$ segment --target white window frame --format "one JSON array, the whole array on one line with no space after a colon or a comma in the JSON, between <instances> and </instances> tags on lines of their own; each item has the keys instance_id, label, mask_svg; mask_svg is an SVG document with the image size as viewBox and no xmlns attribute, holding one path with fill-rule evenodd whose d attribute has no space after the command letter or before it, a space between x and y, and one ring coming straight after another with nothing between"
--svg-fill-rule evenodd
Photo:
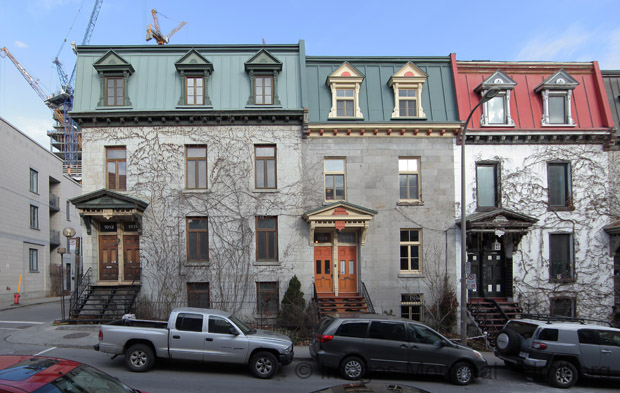
<instances>
[{"instance_id":1,"label":"white window frame","mask_svg":"<svg viewBox=\"0 0 620 393\"><path fill-rule=\"evenodd\" d=\"M328 119L363 119L364 117L359 105L359 95L361 84L365 77L351 65L347 62L345 62L327 78L327 84L331 91L332 101L331 109L328 115ZM346 90L350 89L353 90L353 116L338 116L338 102L345 99L344 97L338 97L338 90ZM348 102L349 97L346 97Z\"/></svg>"},{"instance_id":2,"label":"white window frame","mask_svg":"<svg viewBox=\"0 0 620 393\"><path fill-rule=\"evenodd\" d=\"M421 274L423 270L423 263L422 240L422 229L416 228L401 228L399 231L399 270L401 274ZM418 231L418 241L401 241L402 231ZM402 255L400 253L400 249L405 245L408 249L408 269L402 269L401 262ZM418 253L417 257L418 261L418 269L412 269L412 265L411 246L418 246Z\"/></svg>"},{"instance_id":3,"label":"white window frame","mask_svg":"<svg viewBox=\"0 0 620 393\"><path fill-rule=\"evenodd\" d=\"M537 93L541 93L543 104L543 112L541 122L542 127L573 127L576 125L572 115L572 91L580 84L573 77L564 70L560 69L533 90ZM551 123L551 110L549 101L551 97L562 97L564 102L564 121L560 123Z\"/></svg>"},{"instance_id":4,"label":"white window frame","mask_svg":"<svg viewBox=\"0 0 620 393\"><path fill-rule=\"evenodd\" d=\"M399 201L421 201L421 176L420 157L398 157L399 191ZM400 179L400 175L417 175L417 197L413 198L402 198L402 193ZM410 161L416 161L416 166L415 170L411 170L408 165ZM406 163L406 168L401 165Z\"/></svg>"},{"instance_id":5,"label":"white window frame","mask_svg":"<svg viewBox=\"0 0 620 393\"><path fill-rule=\"evenodd\" d=\"M409 62L389 78L388 85L393 89L394 95L394 107L392 115L392 119L425 119L426 117L422 105L422 100L423 86L429 76L411 62ZM415 101L416 114L413 116L401 115L400 110L400 100ZM415 90L415 97L400 97L400 90Z\"/></svg>"}]
</instances>

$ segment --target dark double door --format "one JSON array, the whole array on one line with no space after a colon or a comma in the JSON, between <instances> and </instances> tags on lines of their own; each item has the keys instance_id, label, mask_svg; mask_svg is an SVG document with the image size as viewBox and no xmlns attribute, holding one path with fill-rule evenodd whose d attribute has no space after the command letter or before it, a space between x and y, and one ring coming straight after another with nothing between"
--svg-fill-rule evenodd
<instances>
[{"instance_id":1,"label":"dark double door","mask_svg":"<svg viewBox=\"0 0 620 393\"><path fill-rule=\"evenodd\" d=\"M471 267L468 279L469 297L506 297L505 284L505 259L502 251L478 251L468 252L468 261Z\"/></svg>"}]
</instances>

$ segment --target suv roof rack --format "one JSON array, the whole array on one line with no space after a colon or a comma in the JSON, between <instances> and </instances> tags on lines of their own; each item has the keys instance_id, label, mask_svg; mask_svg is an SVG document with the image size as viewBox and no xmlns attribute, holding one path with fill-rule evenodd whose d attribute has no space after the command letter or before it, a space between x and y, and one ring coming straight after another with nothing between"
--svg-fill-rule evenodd
<instances>
[{"instance_id":1,"label":"suv roof rack","mask_svg":"<svg viewBox=\"0 0 620 393\"><path fill-rule=\"evenodd\" d=\"M542 321L546 321L549 325L552 321L561 322L577 322L581 324L585 324L589 322L604 324L611 327L613 325L608 321L593 319L582 318L562 316L547 314L521 314L521 319L533 319Z\"/></svg>"}]
</instances>

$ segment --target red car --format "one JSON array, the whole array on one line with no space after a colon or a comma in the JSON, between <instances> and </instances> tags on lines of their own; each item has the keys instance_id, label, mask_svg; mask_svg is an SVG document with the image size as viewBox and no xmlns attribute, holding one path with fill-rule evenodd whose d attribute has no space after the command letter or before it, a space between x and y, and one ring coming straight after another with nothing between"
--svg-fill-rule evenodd
<instances>
[{"instance_id":1,"label":"red car","mask_svg":"<svg viewBox=\"0 0 620 393\"><path fill-rule=\"evenodd\" d=\"M19 355L0 355L0 393L30 392L37 393L89 392L100 393L140 393L140 391L129 387L113 377L93 367L75 361L59 358Z\"/></svg>"}]
</instances>

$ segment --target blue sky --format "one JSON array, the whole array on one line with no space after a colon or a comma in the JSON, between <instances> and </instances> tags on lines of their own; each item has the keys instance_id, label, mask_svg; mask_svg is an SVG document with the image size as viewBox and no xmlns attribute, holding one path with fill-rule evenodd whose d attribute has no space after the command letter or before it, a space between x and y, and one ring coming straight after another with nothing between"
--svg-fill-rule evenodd
<instances>
[{"instance_id":1,"label":"blue sky","mask_svg":"<svg viewBox=\"0 0 620 393\"><path fill-rule=\"evenodd\" d=\"M91 41L92 45L154 45L153 41L145 42L146 26L152 22L151 8L158 10L161 29L165 34L182 21L189 22L170 41L175 44L246 44L261 43L263 39L269 44L297 43L299 39L305 39L307 55L412 56L446 56L454 52L460 60L553 61L598 61L602 69L620 69L620 1L616 0L502 0L366 1L282 0L274 1L104 0ZM0 47L6 46L47 92L51 93L59 87L58 77L52 61L57 55L69 73L76 59L69 42L81 43L95 0L0 0ZM51 113L9 60L0 58L0 116L49 149L49 139L46 133L53 126Z\"/></svg>"}]
</instances>

